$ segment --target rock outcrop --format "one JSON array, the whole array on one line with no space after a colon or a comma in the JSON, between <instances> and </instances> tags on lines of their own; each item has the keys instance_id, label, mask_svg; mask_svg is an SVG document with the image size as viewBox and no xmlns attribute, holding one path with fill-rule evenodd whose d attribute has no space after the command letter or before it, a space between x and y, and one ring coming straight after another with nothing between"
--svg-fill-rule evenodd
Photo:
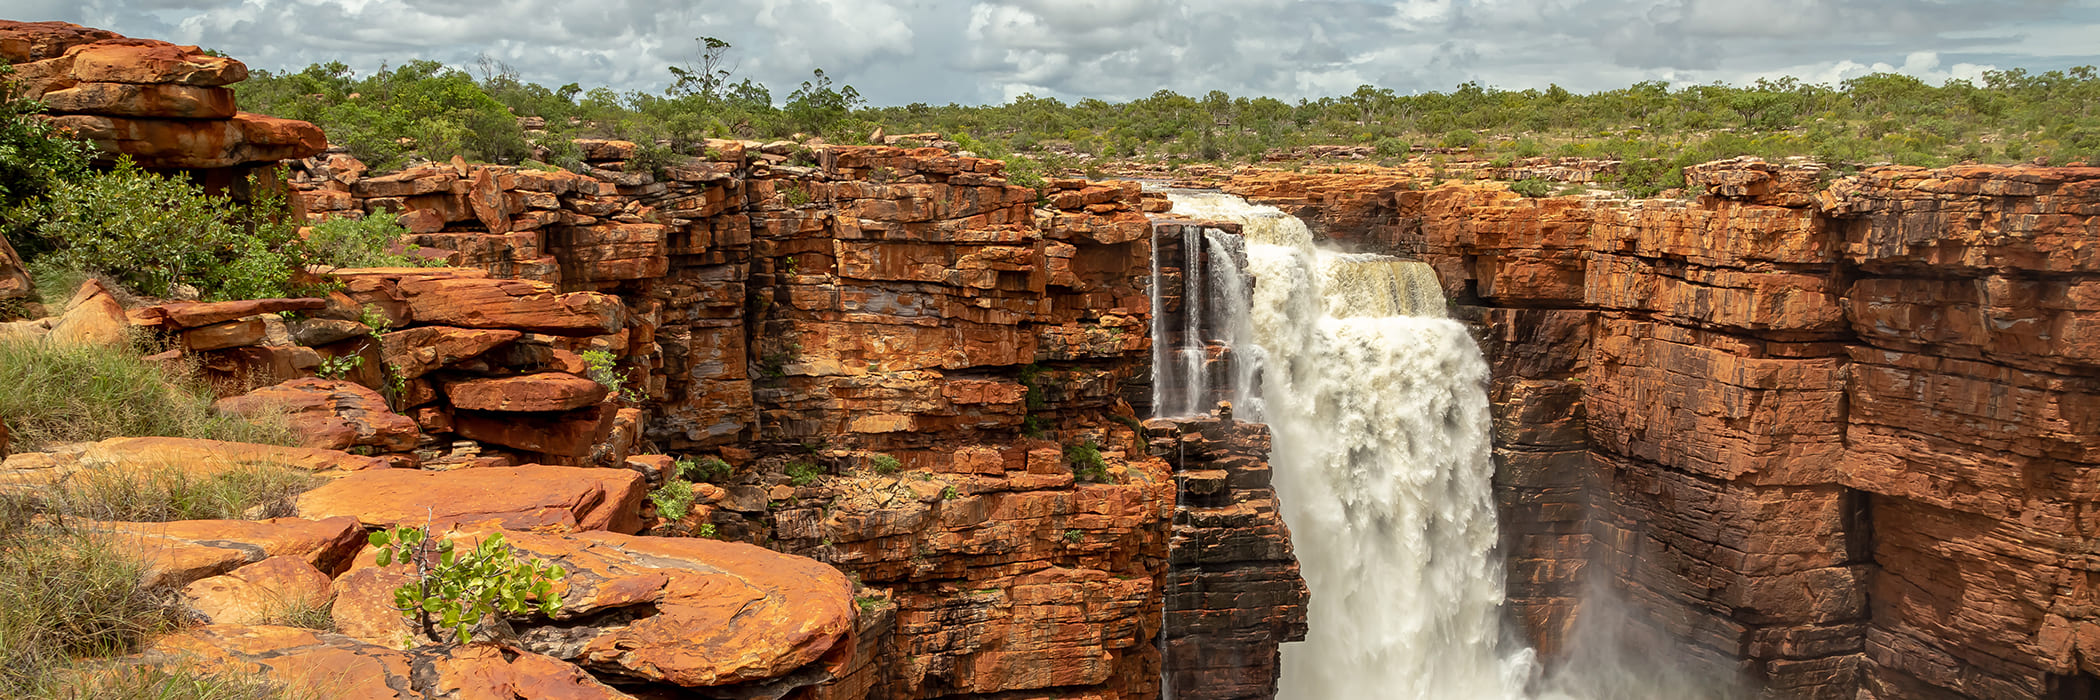
<instances>
[{"instance_id":1,"label":"rock outcrop","mask_svg":"<svg viewBox=\"0 0 2100 700\"><path fill-rule=\"evenodd\" d=\"M142 167L161 169L220 169L314 156L326 147L325 135L310 123L238 112L230 85L247 78L247 67L237 60L162 41L126 38L111 32L58 22L23 22L0 20L0 59L12 64L23 97L43 101L55 125L95 144L105 157L129 156Z\"/></svg>"},{"instance_id":2,"label":"rock outcrop","mask_svg":"<svg viewBox=\"0 0 2100 700\"><path fill-rule=\"evenodd\" d=\"M2100 168L1879 168L1837 179L1809 164L1734 160L1687 169L1698 198L1611 203L1582 197L1524 198L1487 183L1421 187L1406 177L1274 174L1236 180L1232 189L1315 218L1329 238L1358 248L1425 258L1480 330L1495 373L1497 467L1513 604L1544 648L1555 652L1581 611L1576 598L1590 573L1608 581L1646 621L1719 673L1741 672L1780 694L1804 697L2055 697L2092 685L2086 640L2080 511L2093 501L2075 474L2093 462L2094 428L2082 410L2100 373L2084 318L2096 309L2080 290L2100 269L2091 256L2100 232Z\"/></svg>"},{"instance_id":3,"label":"rock outcrop","mask_svg":"<svg viewBox=\"0 0 2100 700\"><path fill-rule=\"evenodd\" d=\"M1194 700L1273 699L1280 672L1280 644L1304 639L1308 595L1271 482L1268 464L1269 434L1265 425L1233 421L1228 408L1222 416L1188 419L1157 419L1147 423L1151 452L1172 464L1178 491L1170 546L1171 570L1167 576L1164 643L1166 679L1171 697Z\"/></svg>"}]
</instances>

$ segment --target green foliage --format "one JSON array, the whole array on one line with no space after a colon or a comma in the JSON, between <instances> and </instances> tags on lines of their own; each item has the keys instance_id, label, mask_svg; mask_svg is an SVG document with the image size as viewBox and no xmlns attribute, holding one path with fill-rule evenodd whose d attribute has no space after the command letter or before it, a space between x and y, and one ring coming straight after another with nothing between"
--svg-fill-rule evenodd
<instances>
[{"instance_id":1,"label":"green foliage","mask_svg":"<svg viewBox=\"0 0 2100 700\"><path fill-rule=\"evenodd\" d=\"M1068 544L1077 544L1083 540L1083 532L1076 529L1069 529L1063 532L1063 540Z\"/></svg>"},{"instance_id":2,"label":"green foliage","mask_svg":"<svg viewBox=\"0 0 2100 700\"><path fill-rule=\"evenodd\" d=\"M1076 478L1082 481L1109 483L1111 479L1106 461L1100 451L1098 444L1090 441L1083 444L1067 445L1064 449L1063 458L1073 469Z\"/></svg>"},{"instance_id":3,"label":"green foliage","mask_svg":"<svg viewBox=\"0 0 2100 700\"><path fill-rule=\"evenodd\" d=\"M618 371L616 365L617 359L609 350L587 350L580 354L586 365L588 377L602 385L612 394L622 394L625 388L626 376Z\"/></svg>"},{"instance_id":4,"label":"green foliage","mask_svg":"<svg viewBox=\"0 0 2100 700\"><path fill-rule=\"evenodd\" d=\"M718 457L708 456L697 460L689 459L680 459L674 463L679 477L696 482L715 483L724 483L733 476L734 470L732 466Z\"/></svg>"},{"instance_id":5,"label":"green foliage","mask_svg":"<svg viewBox=\"0 0 2100 700\"><path fill-rule=\"evenodd\" d=\"M954 500L960 497L960 493L956 487L950 485L944 487L940 495L941 500Z\"/></svg>"},{"instance_id":6,"label":"green foliage","mask_svg":"<svg viewBox=\"0 0 2100 700\"><path fill-rule=\"evenodd\" d=\"M399 526L369 535L369 543L379 549L377 564L383 567L399 562L414 569L414 580L395 589L395 608L432 640L442 640L441 633L448 633L462 645L470 641L473 628L492 615L553 614L560 609L561 599L551 586L566 573L554 563L540 560L518 561L499 533L488 534L471 551L458 552L452 539L433 538L428 528Z\"/></svg>"},{"instance_id":7,"label":"green foliage","mask_svg":"<svg viewBox=\"0 0 2100 700\"><path fill-rule=\"evenodd\" d=\"M101 440L121 436L169 436L287 445L296 443L280 413L245 417L216 414L211 407L216 395L195 376L173 375L130 348L82 344L47 343L35 338L0 338L0 420L5 420L15 451L40 450L58 444Z\"/></svg>"},{"instance_id":8,"label":"green foliage","mask_svg":"<svg viewBox=\"0 0 2100 700\"><path fill-rule=\"evenodd\" d=\"M898 473L902 467L901 462L893 456L886 454L878 454L871 457L869 461L872 469L878 475L892 475Z\"/></svg>"},{"instance_id":9,"label":"green foliage","mask_svg":"<svg viewBox=\"0 0 2100 700\"><path fill-rule=\"evenodd\" d=\"M398 223L396 215L392 211L380 210L367 215L361 219L340 218L330 219L313 225L305 238L306 253L310 256L336 266L349 268L437 266L444 263L439 260L427 260L414 254L417 247L401 240L411 232Z\"/></svg>"},{"instance_id":10,"label":"green foliage","mask_svg":"<svg viewBox=\"0 0 2100 700\"><path fill-rule=\"evenodd\" d=\"M785 465L784 472L789 478L791 484L797 487L805 487L815 484L824 474L823 469L815 464L805 461L796 461Z\"/></svg>"},{"instance_id":11,"label":"green foliage","mask_svg":"<svg viewBox=\"0 0 2100 700\"><path fill-rule=\"evenodd\" d=\"M43 110L42 103L22 98L21 86L13 79L14 67L0 64L0 232L27 257L40 252L25 235L27 228L38 218L28 206L62 186L88 176L89 145L85 142L58 135L48 122L34 116Z\"/></svg>"},{"instance_id":12,"label":"green foliage","mask_svg":"<svg viewBox=\"0 0 2100 700\"><path fill-rule=\"evenodd\" d=\"M660 487L648 493L650 499L656 506L659 517L668 520L682 520L689 513L695 497L692 483L681 477L674 477L669 479Z\"/></svg>"},{"instance_id":13,"label":"green foliage","mask_svg":"<svg viewBox=\"0 0 2100 700\"><path fill-rule=\"evenodd\" d=\"M1551 182L1542 179L1528 178L1510 183L1509 187L1511 191L1526 197L1537 198L1552 196L1554 188Z\"/></svg>"},{"instance_id":14,"label":"green foliage","mask_svg":"<svg viewBox=\"0 0 2100 700\"><path fill-rule=\"evenodd\" d=\"M345 355L323 358L315 373L323 379L340 380L363 365L364 358L362 355Z\"/></svg>"},{"instance_id":15,"label":"green foliage","mask_svg":"<svg viewBox=\"0 0 2100 700\"><path fill-rule=\"evenodd\" d=\"M208 300L278 297L288 295L292 267L299 258L295 228L266 220L256 208L239 206L223 196L206 195L201 188L179 177L145 172L124 161L109 173L57 185L38 209L43 220L35 232L40 263L105 275L144 294L167 297L178 283L196 286Z\"/></svg>"}]
</instances>

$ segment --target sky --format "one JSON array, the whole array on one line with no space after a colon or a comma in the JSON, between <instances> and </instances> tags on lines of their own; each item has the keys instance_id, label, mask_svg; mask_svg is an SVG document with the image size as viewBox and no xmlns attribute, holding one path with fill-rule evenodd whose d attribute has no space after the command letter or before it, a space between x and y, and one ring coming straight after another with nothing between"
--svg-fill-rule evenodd
<instances>
[{"instance_id":1,"label":"sky","mask_svg":"<svg viewBox=\"0 0 2100 700\"><path fill-rule=\"evenodd\" d=\"M1933 83L2016 67L2037 71L2100 63L2100 0L1127 0L8 0L7 19L67 21L220 50L260 70L296 70L315 62L340 61L361 72L424 57L467 69L485 54L533 82L656 92L670 83L666 66L696 64L698 36L728 40L736 76L767 84L778 101L819 67L837 82L852 85L873 105L1005 102L1018 95L1123 101L1167 89L1197 97L1212 90L1290 100L1348 94L1365 83L1401 92L1446 91L1467 80L1507 89L1563 87L1580 92L1614 89L1642 81L1742 83L1785 74L1824 84L1875 72L1903 72Z\"/></svg>"}]
</instances>

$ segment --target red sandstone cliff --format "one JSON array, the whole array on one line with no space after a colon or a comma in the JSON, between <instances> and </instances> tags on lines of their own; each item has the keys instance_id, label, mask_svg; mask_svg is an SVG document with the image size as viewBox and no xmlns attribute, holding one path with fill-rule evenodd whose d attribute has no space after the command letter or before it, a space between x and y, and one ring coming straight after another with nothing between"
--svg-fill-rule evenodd
<instances>
[{"instance_id":1,"label":"red sandstone cliff","mask_svg":"<svg viewBox=\"0 0 2100 700\"><path fill-rule=\"evenodd\" d=\"M2099 374L2088 319L2100 306L2081 291L2100 271L2100 168L1881 168L1834 180L1812 166L1736 161L1701 165L1686 174L1704 194L1690 201L1523 198L1490 183L1421 188L1402 175L1250 173L1227 189L1294 210L1343 246L1416 255L1436 265L1450 293L1479 325L1496 377L1498 479L1514 604L1543 647L1555 651L1570 625L1587 566L1596 568L1650 620L1716 669L1736 668L1783 694L1807 697L2040 697L2082 689L2096 671L2083 515L2096 498L2083 482L2100 439L2087 409Z\"/></svg>"}]
</instances>

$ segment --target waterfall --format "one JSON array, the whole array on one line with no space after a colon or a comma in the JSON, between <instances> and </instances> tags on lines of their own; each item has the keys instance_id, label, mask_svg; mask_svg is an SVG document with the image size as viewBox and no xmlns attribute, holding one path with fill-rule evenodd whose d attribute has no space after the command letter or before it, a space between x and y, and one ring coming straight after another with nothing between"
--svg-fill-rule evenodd
<instances>
[{"instance_id":1,"label":"waterfall","mask_svg":"<svg viewBox=\"0 0 2100 700\"><path fill-rule=\"evenodd\" d=\"M1231 255L1213 255L1209 269L1226 336L1241 332L1231 371L1241 416L1269 423L1274 435L1271 463L1280 500L1312 598L1307 639L1285 647L1280 699L1297 700L1352 698L1519 698L1534 672L1531 653L1505 639L1501 610L1504 574L1493 550L1497 539L1489 442L1488 366L1462 324L1445 317L1445 303L1432 271L1419 262L1321 249L1297 218L1223 194L1173 194L1176 216L1242 224L1247 270L1215 263ZM1228 302L1252 275L1252 304L1242 309ZM1155 402L1159 416L1207 406ZM1156 350L1156 359L1200 342L1191 332L1180 348ZM1176 376L1174 388L1199 382L1197 376ZM1156 397L1171 386L1156 378ZM1160 375L1173 363L1157 362Z\"/></svg>"}]
</instances>

